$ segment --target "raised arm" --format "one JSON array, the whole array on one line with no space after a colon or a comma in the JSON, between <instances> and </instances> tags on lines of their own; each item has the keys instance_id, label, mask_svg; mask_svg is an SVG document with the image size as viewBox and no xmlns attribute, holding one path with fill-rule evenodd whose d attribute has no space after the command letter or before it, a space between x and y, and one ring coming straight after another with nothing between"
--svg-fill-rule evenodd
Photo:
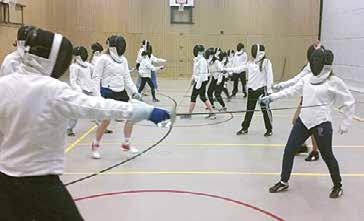
<instances>
[{"instance_id":1,"label":"raised arm","mask_svg":"<svg viewBox=\"0 0 364 221\"><path fill-rule=\"evenodd\" d=\"M302 78L307 75L311 73L310 69L308 65L306 65L297 75L290 79L284 82L281 82L275 85L274 88L280 90L286 88L295 84Z\"/></svg>"},{"instance_id":2,"label":"raised arm","mask_svg":"<svg viewBox=\"0 0 364 221\"><path fill-rule=\"evenodd\" d=\"M152 53L151 57L151 61L154 63L164 63L168 61L166 60L161 58L155 57Z\"/></svg>"},{"instance_id":3,"label":"raised arm","mask_svg":"<svg viewBox=\"0 0 364 221\"><path fill-rule=\"evenodd\" d=\"M300 79L296 84L281 91L276 93L272 93L269 97L274 101L283 98L285 98L297 95L301 96L303 93L304 79Z\"/></svg>"},{"instance_id":4,"label":"raised arm","mask_svg":"<svg viewBox=\"0 0 364 221\"><path fill-rule=\"evenodd\" d=\"M71 89L67 84L59 83L54 100L53 101L55 110L66 119L126 119L135 122L143 120L149 120L157 124L158 123L165 120L170 119L170 114L165 110L157 108L142 102L121 102L111 99L106 99L99 97L88 96L84 94Z\"/></svg>"}]
</instances>

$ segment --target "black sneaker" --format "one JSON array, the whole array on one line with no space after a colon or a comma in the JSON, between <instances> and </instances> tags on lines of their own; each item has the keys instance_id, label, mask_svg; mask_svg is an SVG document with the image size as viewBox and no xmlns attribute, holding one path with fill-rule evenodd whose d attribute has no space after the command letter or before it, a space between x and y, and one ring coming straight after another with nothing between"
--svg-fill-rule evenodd
<instances>
[{"instance_id":1,"label":"black sneaker","mask_svg":"<svg viewBox=\"0 0 364 221\"><path fill-rule=\"evenodd\" d=\"M70 136L75 136L75 134L72 129L67 129L67 135Z\"/></svg>"},{"instance_id":2,"label":"black sneaker","mask_svg":"<svg viewBox=\"0 0 364 221\"><path fill-rule=\"evenodd\" d=\"M274 187L269 188L269 192L271 193L275 193L282 192L288 189L289 186L288 183L285 183L281 181L279 182L273 186Z\"/></svg>"},{"instance_id":3,"label":"black sneaker","mask_svg":"<svg viewBox=\"0 0 364 221\"><path fill-rule=\"evenodd\" d=\"M113 132L113 131L108 129L105 129L105 133L108 134L114 133Z\"/></svg>"},{"instance_id":4,"label":"black sneaker","mask_svg":"<svg viewBox=\"0 0 364 221\"><path fill-rule=\"evenodd\" d=\"M247 129L243 129L243 128L237 132L236 135L244 135L248 133L248 130Z\"/></svg>"},{"instance_id":5,"label":"black sneaker","mask_svg":"<svg viewBox=\"0 0 364 221\"><path fill-rule=\"evenodd\" d=\"M160 100L156 98L155 99L154 97L153 102L160 102Z\"/></svg>"},{"instance_id":6,"label":"black sneaker","mask_svg":"<svg viewBox=\"0 0 364 221\"><path fill-rule=\"evenodd\" d=\"M305 161L315 161L319 160L319 152L317 151L311 151L307 158L306 157Z\"/></svg>"},{"instance_id":7,"label":"black sneaker","mask_svg":"<svg viewBox=\"0 0 364 221\"><path fill-rule=\"evenodd\" d=\"M338 198L342 196L343 195L343 191L342 187L336 186L334 186L331 191L330 195L328 196L331 198Z\"/></svg>"},{"instance_id":8,"label":"black sneaker","mask_svg":"<svg viewBox=\"0 0 364 221\"><path fill-rule=\"evenodd\" d=\"M272 136L273 132L272 134L272 131L267 131L264 135L265 137L269 137Z\"/></svg>"},{"instance_id":9,"label":"black sneaker","mask_svg":"<svg viewBox=\"0 0 364 221\"><path fill-rule=\"evenodd\" d=\"M211 113L206 117L205 118L205 119L209 119L214 120L216 119L216 114L215 113Z\"/></svg>"},{"instance_id":10,"label":"black sneaker","mask_svg":"<svg viewBox=\"0 0 364 221\"><path fill-rule=\"evenodd\" d=\"M306 144L302 144L300 148L298 150L296 154L307 153L308 153L308 148Z\"/></svg>"}]
</instances>

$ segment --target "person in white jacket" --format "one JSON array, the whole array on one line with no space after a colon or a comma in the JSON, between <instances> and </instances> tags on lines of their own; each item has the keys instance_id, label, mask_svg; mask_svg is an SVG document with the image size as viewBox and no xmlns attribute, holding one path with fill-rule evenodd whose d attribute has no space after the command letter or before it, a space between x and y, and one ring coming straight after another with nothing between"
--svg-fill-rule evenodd
<instances>
[{"instance_id":1,"label":"person in white jacket","mask_svg":"<svg viewBox=\"0 0 364 221\"><path fill-rule=\"evenodd\" d=\"M188 115L182 117L186 119L191 119L191 114L195 108L196 104L197 97L199 97L206 107L210 112L208 116L207 115L207 119L216 119L216 115L213 111L211 104L207 98L206 97L206 89L208 82L208 65L206 60L204 56L205 50L204 46L202 45L195 45L193 49L193 54L195 57L193 60L193 72L191 84L193 88L191 96L191 102L189 108Z\"/></svg>"},{"instance_id":2,"label":"person in white jacket","mask_svg":"<svg viewBox=\"0 0 364 221\"><path fill-rule=\"evenodd\" d=\"M91 47L92 53L90 59L90 63L94 66L97 62L97 61L100 57L102 54L104 49L103 48L101 44L97 42L96 42L91 45Z\"/></svg>"},{"instance_id":3,"label":"person in white jacket","mask_svg":"<svg viewBox=\"0 0 364 221\"><path fill-rule=\"evenodd\" d=\"M93 81L92 76L93 70L92 65L87 62L88 54L87 50L84 46L74 47L73 53L74 57L74 63L70 66L69 70L70 86L75 90L83 93L90 96L98 96L100 91L97 91L97 87L94 80ZM71 119L68 126L67 131L67 136L75 136L73 130L77 124L77 119Z\"/></svg>"},{"instance_id":4,"label":"person in white jacket","mask_svg":"<svg viewBox=\"0 0 364 221\"><path fill-rule=\"evenodd\" d=\"M267 95L272 92L273 76L272 65L270 60L266 57L265 52L265 48L263 45L255 44L252 47L252 55L254 59L253 61L250 61L246 64L238 67L230 68L225 68L225 71L229 72L240 73L243 71L247 71L248 80L247 84L248 90L247 113L245 114L245 118L241 126L243 127L235 134L239 135L243 134L247 134L256 106L258 99L261 95ZM272 136L272 114L268 106L264 103L260 103L261 108L263 115L266 130L265 137Z\"/></svg>"},{"instance_id":5,"label":"person in white jacket","mask_svg":"<svg viewBox=\"0 0 364 221\"><path fill-rule=\"evenodd\" d=\"M151 59L152 51L152 47L149 45L146 50L142 52L142 60L141 60L138 72L141 79L141 83L139 88L138 91L140 93L142 92L144 88L146 83L148 83L149 87L150 87L153 99L153 102L158 102L160 101L156 98L155 91L155 87L151 80L151 75L153 70L155 72L163 69L165 67L161 66L157 66L157 67L153 65Z\"/></svg>"},{"instance_id":6,"label":"person in white jacket","mask_svg":"<svg viewBox=\"0 0 364 221\"><path fill-rule=\"evenodd\" d=\"M24 25L26 26L22 26L18 29L17 36L16 47L17 49L13 52L7 55L1 65L0 70L0 77L8 75L16 72L17 69L20 65L24 54L26 37L28 33L35 29L35 27L34 26Z\"/></svg>"},{"instance_id":7,"label":"person in white jacket","mask_svg":"<svg viewBox=\"0 0 364 221\"><path fill-rule=\"evenodd\" d=\"M232 76L233 76L233 83L234 81L233 87L232 96L236 96L236 95L238 91L238 87L239 81L241 82L242 86L242 91L245 98L247 95L247 90L246 86L247 80L246 75L246 71L243 70L242 72L234 72ZM234 53L233 63L233 67L238 67L246 64L248 60L248 58L247 54L244 50L245 47L244 44L238 42L236 50L237 48L237 50L235 54Z\"/></svg>"},{"instance_id":8,"label":"person in white jacket","mask_svg":"<svg viewBox=\"0 0 364 221\"><path fill-rule=\"evenodd\" d=\"M227 53L225 52L221 52L219 55L218 64L217 62L218 66L217 71L218 69L217 75L214 75L214 77L217 81L216 82L215 97L221 106L221 109L218 111L227 111L227 109L224 101L221 95L224 89L224 87L226 80L229 74L222 71L227 63Z\"/></svg>"},{"instance_id":9,"label":"person in white jacket","mask_svg":"<svg viewBox=\"0 0 364 221\"><path fill-rule=\"evenodd\" d=\"M272 86L273 90L278 91L279 91L294 85L295 84L301 79L306 76L311 74L311 70L309 60L313 52L317 49L322 48L321 43L318 41L311 45L310 45L308 49L306 54L308 63L303 67L299 74L298 74L294 77L284 82L281 82ZM315 140L314 136L311 136L312 147L312 151L309 154L305 159L305 161L315 161L319 160L319 153L317 144ZM302 96L298 107L295 113L292 122L293 126L294 125L298 118L301 110L302 100ZM308 148L305 142L298 151L297 153L306 153L308 152Z\"/></svg>"},{"instance_id":10,"label":"person in white jacket","mask_svg":"<svg viewBox=\"0 0 364 221\"><path fill-rule=\"evenodd\" d=\"M97 86L101 85L101 94L103 98L127 102L130 100L127 92L127 88L131 92L133 98L141 100L142 98L131 78L127 60L124 55L126 47L126 41L122 36L114 35L109 37L107 41L109 46L108 51L99 58L94 68L94 77ZM101 157L99 150L101 140L104 134L106 129L110 123L110 120L103 120L97 129L95 139L92 143L91 147L92 151L92 158L97 159ZM124 141L121 145L121 149L135 153L139 151L130 145L130 140L133 128L133 122L126 121L124 128Z\"/></svg>"},{"instance_id":11,"label":"person in white jacket","mask_svg":"<svg viewBox=\"0 0 364 221\"><path fill-rule=\"evenodd\" d=\"M26 51L22 63L15 73L0 78L0 181L0 220L66 220L79 221L83 220L72 198L59 177L64 172L66 135L67 119L74 118L97 119L126 119L136 122L147 118L156 124L170 117L168 111L151 106L141 102L133 103L120 102L112 100L106 100L100 97L91 97L72 89L69 85L58 80L68 68L71 62L73 48L71 42L61 35L38 29L28 34L26 42Z\"/></svg>"},{"instance_id":12,"label":"person in white jacket","mask_svg":"<svg viewBox=\"0 0 364 221\"><path fill-rule=\"evenodd\" d=\"M281 91L262 98L262 102L267 103L283 98L299 95L303 97L303 106L309 108L303 108L300 113L299 117L292 129L285 148L284 152L281 176L281 180L268 190L272 193L281 192L288 189L288 183L292 170L295 154L298 148L313 134L317 143L323 159L328 167L334 187L332 189L329 196L331 198L337 198L341 196L343 192L342 187L342 181L338 163L333 153L332 141L333 133L331 108L334 104L340 107L344 114L344 118L339 128L339 134L347 133L355 112L355 99L342 80L334 75L331 66L335 57L331 51L320 48L314 51L310 59L311 75L307 75L299 80L295 85Z\"/></svg>"}]
</instances>

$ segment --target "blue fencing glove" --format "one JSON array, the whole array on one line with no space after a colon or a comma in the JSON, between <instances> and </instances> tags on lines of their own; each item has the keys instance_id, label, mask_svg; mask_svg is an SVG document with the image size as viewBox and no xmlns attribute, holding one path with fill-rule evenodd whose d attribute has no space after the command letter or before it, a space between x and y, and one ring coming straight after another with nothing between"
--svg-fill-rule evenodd
<instances>
[{"instance_id":1,"label":"blue fencing glove","mask_svg":"<svg viewBox=\"0 0 364 221\"><path fill-rule=\"evenodd\" d=\"M156 124L157 125L162 122L167 120L171 119L170 113L167 110L159 108L154 108L152 112L149 117L149 120Z\"/></svg>"}]
</instances>

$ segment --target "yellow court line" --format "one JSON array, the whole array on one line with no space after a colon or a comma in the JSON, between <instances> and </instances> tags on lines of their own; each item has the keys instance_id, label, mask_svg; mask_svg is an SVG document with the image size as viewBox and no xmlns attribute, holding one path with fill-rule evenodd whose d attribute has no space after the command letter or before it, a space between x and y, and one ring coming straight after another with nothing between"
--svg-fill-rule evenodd
<instances>
[{"instance_id":1,"label":"yellow court line","mask_svg":"<svg viewBox=\"0 0 364 221\"><path fill-rule=\"evenodd\" d=\"M261 148L267 147L274 148L285 147L285 144L246 144L226 143L228 144L220 143L165 143L159 145L164 146L172 145L177 146L186 146L200 148L220 148L235 147L239 148L240 147L263 147ZM364 148L364 145L335 145L332 147L337 148ZM102 145L117 145L121 143L111 142L103 142ZM135 145L149 145L152 143L135 143ZM90 143L80 143L77 145L83 146L90 145Z\"/></svg>"},{"instance_id":2,"label":"yellow court line","mask_svg":"<svg viewBox=\"0 0 364 221\"><path fill-rule=\"evenodd\" d=\"M231 171L113 171L111 172L107 172L100 175L242 175L263 176L278 176L281 174L277 172L251 172ZM292 176L315 177L326 177L331 175L328 173L291 173ZM364 173L342 173L341 176L344 177L364 177ZM87 172L67 172L63 175L88 175L94 172L85 173Z\"/></svg>"},{"instance_id":3,"label":"yellow court line","mask_svg":"<svg viewBox=\"0 0 364 221\"><path fill-rule=\"evenodd\" d=\"M73 148L81 143L91 132L97 128L97 125L94 125L94 126L90 128L84 133L75 141L69 145L67 147L65 151L66 153L70 152Z\"/></svg>"}]
</instances>

